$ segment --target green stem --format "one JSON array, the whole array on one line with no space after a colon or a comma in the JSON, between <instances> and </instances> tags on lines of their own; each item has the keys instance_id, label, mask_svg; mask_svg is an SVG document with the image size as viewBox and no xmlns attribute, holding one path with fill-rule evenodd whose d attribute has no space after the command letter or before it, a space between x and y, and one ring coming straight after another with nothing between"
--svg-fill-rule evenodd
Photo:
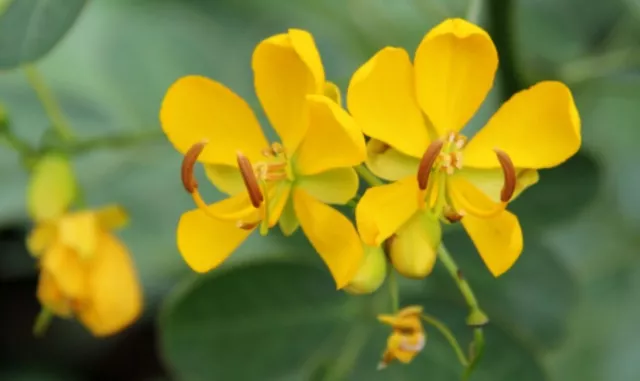
<instances>
[{"instance_id":1,"label":"green stem","mask_svg":"<svg viewBox=\"0 0 640 381\"><path fill-rule=\"evenodd\" d=\"M7 128L0 136L0 143L14 150L19 153L23 157L28 157L34 154L34 149L27 143L19 138L15 135Z\"/></svg>"},{"instance_id":2,"label":"green stem","mask_svg":"<svg viewBox=\"0 0 640 381\"><path fill-rule=\"evenodd\" d=\"M396 276L392 266L389 266L389 271L387 280L389 289L390 296L392 308L393 313L396 313L399 309L399 290Z\"/></svg>"},{"instance_id":3,"label":"green stem","mask_svg":"<svg viewBox=\"0 0 640 381\"><path fill-rule=\"evenodd\" d=\"M484 345L484 340L483 331L481 327L487 323L488 319L486 315L482 310L470 286L464 277L453 258L442 243L438 249L438 257L443 264L458 287L468 307L470 312L466 323L474 328L474 337L473 346L469 357L470 359L464 375L463 380L467 380L483 353Z\"/></svg>"},{"instance_id":4,"label":"green stem","mask_svg":"<svg viewBox=\"0 0 640 381\"><path fill-rule=\"evenodd\" d=\"M73 139L73 133L69 124L63 114L59 105L52 92L46 84L42 76L33 64L28 64L23 67L24 72L29 83L34 90L44 109L51 123L53 128L62 140L69 141Z\"/></svg>"},{"instance_id":5,"label":"green stem","mask_svg":"<svg viewBox=\"0 0 640 381\"><path fill-rule=\"evenodd\" d=\"M469 284L463 276L456 263L444 245L442 243L438 248L438 256L440 260L446 268L457 285L471 312L480 311L480 308L476 298Z\"/></svg>"},{"instance_id":6,"label":"green stem","mask_svg":"<svg viewBox=\"0 0 640 381\"><path fill-rule=\"evenodd\" d=\"M470 352L470 356L471 360L466 369L463 375L462 381L468 381L472 373L478 363L482 357L484 348L484 338L483 333L481 328L476 328L474 331L474 340L471 345Z\"/></svg>"},{"instance_id":7,"label":"green stem","mask_svg":"<svg viewBox=\"0 0 640 381\"><path fill-rule=\"evenodd\" d=\"M149 129L151 130L125 134L102 137L73 142L74 143L69 144L66 151L71 154L79 154L91 151L97 148L124 148L133 146L139 143L152 141L163 137L164 135L160 129Z\"/></svg>"},{"instance_id":8,"label":"green stem","mask_svg":"<svg viewBox=\"0 0 640 381\"><path fill-rule=\"evenodd\" d=\"M470 22L475 24L479 24L482 13L483 6L484 0L469 0L467 11L465 18Z\"/></svg>"},{"instance_id":9,"label":"green stem","mask_svg":"<svg viewBox=\"0 0 640 381\"><path fill-rule=\"evenodd\" d=\"M465 367L469 366L469 362L466 357L462 349L457 340L449 328L443 323L431 315L423 314L422 317L424 321L432 326L438 330L445 338L449 343L455 352L461 364Z\"/></svg>"},{"instance_id":10,"label":"green stem","mask_svg":"<svg viewBox=\"0 0 640 381\"><path fill-rule=\"evenodd\" d=\"M355 167L354 167L359 176L372 186L377 186L385 184L377 177L371 172L369 170L364 164L361 164Z\"/></svg>"},{"instance_id":11,"label":"green stem","mask_svg":"<svg viewBox=\"0 0 640 381\"><path fill-rule=\"evenodd\" d=\"M53 312L47 307L43 307L38 315L34 324L33 331L34 336L38 337L42 337L49 326L54 316Z\"/></svg>"}]
</instances>

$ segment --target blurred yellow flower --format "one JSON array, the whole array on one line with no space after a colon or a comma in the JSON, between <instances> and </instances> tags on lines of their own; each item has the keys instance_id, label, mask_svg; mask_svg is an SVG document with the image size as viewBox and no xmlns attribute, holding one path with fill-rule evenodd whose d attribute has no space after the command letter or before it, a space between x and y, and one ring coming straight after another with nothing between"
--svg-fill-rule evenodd
<instances>
[{"instance_id":1,"label":"blurred yellow flower","mask_svg":"<svg viewBox=\"0 0 640 381\"><path fill-rule=\"evenodd\" d=\"M356 230L347 218L326 204L344 204L354 196L358 187L358 178L352 167L364 161L366 156L364 137L349 115L339 106L339 92L335 85L325 81L324 69L312 36L306 31L291 29L287 33L275 35L259 43L253 53L252 64L256 94L271 124L283 143L268 143L253 112L244 100L220 83L200 76L182 77L169 88L162 104L160 118L164 132L178 151L185 155L182 177L186 190L191 193L198 208L182 214L177 229L177 243L183 257L194 271L205 272L221 264L257 227L263 235L278 222L284 235L290 235L300 226L330 270L339 288L344 287L355 274L363 257L363 249ZM199 194L192 172L196 160L204 164L208 177L217 188L229 195L227 199L207 206Z\"/></svg>"},{"instance_id":2,"label":"blurred yellow flower","mask_svg":"<svg viewBox=\"0 0 640 381\"><path fill-rule=\"evenodd\" d=\"M108 206L97 210L67 211L75 196L76 188L72 169L66 158L56 155L42 157L35 166L28 190L28 209L36 225L27 238L27 246L32 255L38 259L40 274L37 295L42 305L56 315L63 317L76 317L96 336L106 336L122 330L138 318L142 307L142 296L134 265L125 246L110 231L126 224L128 216L120 206Z\"/></svg>"},{"instance_id":3,"label":"blurred yellow flower","mask_svg":"<svg viewBox=\"0 0 640 381\"><path fill-rule=\"evenodd\" d=\"M37 295L41 303L55 314L62 317L76 317L96 336L104 336L113 334L125 328L137 319L141 313L142 299L140 288L134 266L126 248L110 231L126 223L126 215L119 206L109 206L101 209L81 211L64 215L54 220L39 222L28 238L28 248L39 260L40 274Z\"/></svg>"},{"instance_id":4,"label":"blurred yellow flower","mask_svg":"<svg viewBox=\"0 0 640 381\"><path fill-rule=\"evenodd\" d=\"M383 369L395 359L405 364L410 362L424 348L426 341L426 335L421 321L422 307L418 306L409 306L400 310L394 315L379 315L378 320L391 326L393 330L387 341L387 348L383 355L378 367L378 369Z\"/></svg>"},{"instance_id":5,"label":"blurred yellow flower","mask_svg":"<svg viewBox=\"0 0 640 381\"><path fill-rule=\"evenodd\" d=\"M520 255L523 245L521 228L516 216L505 210L506 204L539 179L537 170L557 166L577 152L581 144L580 119L570 90L560 82L544 81L516 94L503 105L480 131L467 142L467 138L459 133L475 113L491 88L498 63L497 51L489 35L479 27L461 19L449 19L432 29L424 38L417 49L413 65L405 49L390 47L382 49L353 75L347 94L348 109L365 134L373 138L368 144L368 167L380 177L398 182L367 190L359 205L359 229L366 244L375 245L404 230L421 213L431 216L432 223L461 221L491 273L498 276L508 270Z\"/></svg>"}]
</instances>

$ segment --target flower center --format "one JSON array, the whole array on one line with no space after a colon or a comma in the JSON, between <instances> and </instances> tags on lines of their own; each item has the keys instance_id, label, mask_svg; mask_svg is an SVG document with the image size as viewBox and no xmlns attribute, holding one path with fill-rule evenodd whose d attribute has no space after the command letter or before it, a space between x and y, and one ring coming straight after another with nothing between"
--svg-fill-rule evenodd
<instances>
[{"instance_id":1,"label":"flower center","mask_svg":"<svg viewBox=\"0 0 640 381\"><path fill-rule=\"evenodd\" d=\"M449 184L448 177L463 168L463 156L462 151L468 139L463 135L453 132L446 135L446 139L439 139L431 143L420 161L417 176L419 190L418 195L418 204L421 209L429 208L431 214L448 222L456 222L462 219L467 212L478 217L487 218L493 217L504 210L507 204L512 197L516 186L516 170L510 158L505 152L498 149L494 149L503 172L504 182L500 197L500 203L492 203L491 207L474 205L466 193ZM459 210L453 206L452 197L455 197Z\"/></svg>"},{"instance_id":2,"label":"flower center","mask_svg":"<svg viewBox=\"0 0 640 381\"><path fill-rule=\"evenodd\" d=\"M198 190L198 184L193 175L193 169L198 157L208 142L204 141L194 145L185 155L182 165L182 179L184 187L192 196L197 206L209 216L216 219L236 221L237 227L248 230L253 229L260 225L261 234L266 235L269 228L275 225L288 197L290 186L294 179L289 158L283 146L279 143L275 143L262 151L264 159L254 164L241 152L237 151L237 160L238 168L244 183L251 205L234 203L228 206L218 208L214 212L203 200Z\"/></svg>"}]
</instances>

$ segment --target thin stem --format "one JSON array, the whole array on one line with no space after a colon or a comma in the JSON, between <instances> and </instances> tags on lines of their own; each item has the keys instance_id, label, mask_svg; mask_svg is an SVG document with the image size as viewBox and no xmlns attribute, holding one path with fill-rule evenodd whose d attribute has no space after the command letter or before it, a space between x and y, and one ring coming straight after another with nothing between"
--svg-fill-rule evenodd
<instances>
[{"instance_id":1,"label":"thin stem","mask_svg":"<svg viewBox=\"0 0 640 381\"><path fill-rule=\"evenodd\" d=\"M34 90L44 109L54 129L61 139L68 141L73 139L73 133L69 124L63 114L59 105L52 92L46 84L42 76L33 64L28 64L23 67L24 72L29 83Z\"/></svg>"},{"instance_id":2,"label":"thin stem","mask_svg":"<svg viewBox=\"0 0 640 381\"><path fill-rule=\"evenodd\" d=\"M392 310L395 314L399 309L399 290L396 276L392 266L389 266L388 282L388 286L389 290L391 303L392 306Z\"/></svg>"},{"instance_id":3,"label":"thin stem","mask_svg":"<svg viewBox=\"0 0 640 381\"><path fill-rule=\"evenodd\" d=\"M469 0L468 5L467 12L465 17L470 23L478 24L482 15L483 3L485 2L482 0Z\"/></svg>"},{"instance_id":4,"label":"thin stem","mask_svg":"<svg viewBox=\"0 0 640 381\"><path fill-rule=\"evenodd\" d=\"M152 141L163 137L162 131L158 129L149 129L151 130L125 134L101 137L74 142L68 145L66 151L71 154L79 154L91 151L97 148L124 148L135 145L139 143Z\"/></svg>"},{"instance_id":5,"label":"thin stem","mask_svg":"<svg viewBox=\"0 0 640 381\"><path fill-rule=\"evenodd\" d=\"M438 330L445 338L449 343L455 352L461 364L465 367L469 366L469 362L466 357L462 348L453 334L449 328L443 323L431 315L423 314L422 317L424 321L432 326Z\"/></svg>"},{"instance_id":6,"label":"thin stem","mask_svg":"<svg viewBox=\"0 0 640 381\"><path fill-rule=\"evenodd\" d=\"M438 248L438 256L440 260L446 268L458 287L470 310L480 310L479 305L475 296L469 284L463 276L456 263L444 245L442 243Z\"/></svg>"},{"instance_id":7,"label":"thin stem","mask_svg":"<svg viewBox=\"0 0 640 381\"><path fill-rule=\"evenodd\" d=\"M31 156L34 152L33 148L27 143L19 138L15 135L7 128L3 133L0 133L0 143L18 152L21 156L26 157Z\"/></svg>"},{"instance_id":8,"label":"thin stem","mask_svg":"<svg viewBox=\"0 0 640 381\"><path fill-rule=\"evenodd\" d=\"M36 319L33 329L34 336L38 337L42 337L49 326L54 316L53 312L47 307L42 307L42 308Z\"/></svg>"},{"instance_id":9,"label":"thin stem","mask_svg":"<svg viewBox=\"0 0 640 381\"><path fill-rule=\"evenodd\" d=\"M468 381L472 373L478 363L482 357L484 348L484 340L483 333L481 328L476 328L474 331L474 341L471 345L470 352L470 356L471 360L466 369L463 375L462 381Z\"/></svg>"},{"instance_id":10,"label":"thin stem","mask_svg":"<svg viewBox=\"0 0 640 381\"><path fill-rule=\"evenodd\" d=\"M377 186L385 184L377 177L371 172L369 170L364 164L361 164L355 167L354 167L359 176L372 186Z\"/></svg>"},{"instance_id":11,"label":"thin stem","mask_svg":"<svg viewBox=\"0 0 640 381\"><path fill-rule=\"evenodd\" d=\"M484 340L483 331L481 327L489 321L486 315L482 310L470 286L464 277L453 258L442 243L438 249L438 257L443 264L458 287L470 311L469 315L467 319L467 324L474 327L474 340L469 355L469 364L464 372L463 380L468 380L474 368L482 356L484 347Z\"/></svg>"}]
</instances>

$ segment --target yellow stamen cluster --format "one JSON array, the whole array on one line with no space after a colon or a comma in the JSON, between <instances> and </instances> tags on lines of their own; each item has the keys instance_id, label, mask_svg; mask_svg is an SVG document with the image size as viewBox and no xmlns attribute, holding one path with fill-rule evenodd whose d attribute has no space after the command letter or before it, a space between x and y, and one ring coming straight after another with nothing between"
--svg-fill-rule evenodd
<instances>
[{"instance_id":1,"label":"yellow stamen cluster","mask_svg":"<svg viewBox=\"0 0 640 381\"><path fill-rule=\"evenodd\" d=\"M419 189L418 196L418 203L422 209L427 208L427 202L435 199L435 203L428 205L435 216L442 217L449 222L459 222L467 212L476 216L487 218L494 216L503 211L515 192L516 184L516 170L508 154L498 149L494 150L503 172L504 182L500 197L501 202L491 209L481 209L474 205L463 195L457 198L462 207L457 210L453 207L449 196L445 191L447 187L447 176L451 176L458 170L463 169L463 157L462 150L466 144L467 138L461 134L449 133L445 141L438 139L431 143L425 152L420 162L417 175L417 180ZM438 189L435 189L434 182L429 180L435 175L440 175L435 179L439 180ZM433 191L438 192L435 198L431 197Z\"/></svg>"},{"instance_id":2,"label":"yellow stamen cluster","mask_svg":"<svg viewBox=\"0 0 640 381\"><path fill-rule=\"evenodd\" d=\"M236 216L225 216L229 218L238 218L237 226L242 229L251 230L261 224L261 233L266 234L269 228L270 184L279 181L294 180L287 155L283 145L274 142L270 147L261 151L266 160L253 164L241 151L237 152L237 164L251 203L252 207L260 210L260 220L248 222L243 220L243 217L251 212L250 210L243 211ZM207 144L206 140L194 144L185 155L182 163L181 176L184 188L191 194L195 204L212 218L220 218L210 212L198 190L198 183L193 174L193 170L199 156Z\"/></svg>"}]
</instances>

